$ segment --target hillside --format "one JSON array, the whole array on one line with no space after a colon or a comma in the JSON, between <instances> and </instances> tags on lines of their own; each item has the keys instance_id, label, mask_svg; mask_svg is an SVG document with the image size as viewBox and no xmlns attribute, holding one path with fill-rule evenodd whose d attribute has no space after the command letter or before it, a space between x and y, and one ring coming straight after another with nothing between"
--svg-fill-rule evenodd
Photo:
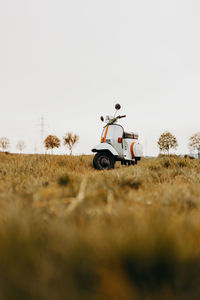
<instances>
[{"instance_id":1,"label":"hillside","mask_svg":"<svg viewBox=\"0 0 200 300\"><path fill-rule=\"evenodd\" d=\"M0 153L0 279L0 299L155 299L200 299L200 160L170 156L141 160L137 166L123 167L117 164L115 169L110 171L95 171L92 166L92 156L17 155Z\"/></svg>"}]
</instances>

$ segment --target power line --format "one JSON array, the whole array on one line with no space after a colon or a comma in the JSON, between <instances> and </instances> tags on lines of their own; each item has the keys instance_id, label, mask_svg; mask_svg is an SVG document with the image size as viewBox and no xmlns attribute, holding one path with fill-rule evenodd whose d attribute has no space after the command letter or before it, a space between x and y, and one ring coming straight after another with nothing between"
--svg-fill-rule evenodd
<instances>
[{"instance_id":1,"label":"power line","mask_svg":"<svg viewBox=\"0 0 200 300\"><path fill-rule=\"evenodd\" d=\"M41 146L43 144L44 136L44 118L45 117L41 116L40 121L40 126L41 140Z\"/></svg>"},{"instance_id":2,"label":"power line","mask_svg":"<svg viewBox=\"0 0 200 300\"><path fill-rule=\"evenodd\" d=\"M45 152L44 151L44 139L45 129L46 125L44 116L42 115L40 118L39 124L40 130L40 143L41 153Z\"/></svg>"}]
</instances>

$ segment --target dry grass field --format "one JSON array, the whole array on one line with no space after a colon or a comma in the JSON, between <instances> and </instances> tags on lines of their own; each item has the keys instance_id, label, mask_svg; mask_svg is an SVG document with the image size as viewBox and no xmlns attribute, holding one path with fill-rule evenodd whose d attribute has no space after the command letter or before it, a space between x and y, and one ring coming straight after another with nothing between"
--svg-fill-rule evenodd
<instances>
[{"instance_id":1,"label":"dry grass field","mask_svg":"<svg viewBox=\"0 0 200 300\"><path fill-rule=\"evenodd\" d=\"M95 171L92 166L92 156L83 156L17 155L0 153L0 299L46 299L50 300L59 299L112 299L116 300L143 299L200 299L200 160L169 156L152 159L143 159L137 166L123 167L117 164L115 170L107 171Z\"/></svg>"}]
</instances>

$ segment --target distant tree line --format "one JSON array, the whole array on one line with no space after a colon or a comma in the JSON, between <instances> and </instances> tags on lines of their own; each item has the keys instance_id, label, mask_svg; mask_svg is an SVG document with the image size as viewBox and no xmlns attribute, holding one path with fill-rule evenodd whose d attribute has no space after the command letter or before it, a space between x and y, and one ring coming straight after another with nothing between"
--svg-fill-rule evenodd
<instances>
[{"instance_id":1,"label":"distant tree line","mask_svg":"<svg viewBox=\"0 0 200 300\"><path fill-rule=\"evenodd\" d=\"M9 150L10 146L10 140L6 137L1 137L0 140L0 148L5 152ZM26 147L26 146L23 140L19 140L16 145L16 147L22 154L22 152Z\"/></svg>"},{"instance_id":2,"label":"distant tree line","mask_svg":"<svg viewBox=\"0 0 200 300\"><path fill-rule=\"evenodd\" d=\"M161 153L165 153L169 154L170 153L170 149L176 149L178 146L178 142L175 136L171 133L167 131L165 131L165 132L161 134L158 140L157 144L159 149ZM79 136L70 132L66 133L63 137L63 145L67 147L69 151L70 155L72 155L72 151L74 147L78 142L79 140ZM51 149L52 154L54 148L59 148L61 145L61 141L57 136L53 135L48 135L44 141L44 145L47 150ZM189 139L188 147L190 151L195 151L197 152L199 157L200 157L200 132L196 132L198 133L193 134ZM9 150L10 146L10 142L8 138L6 137L1 137L0 140L0 149L1 149L5 152ZM19 140L16 145L16 148L22 153L26 146L23 140Z\"/></svg>"},{"instance_id":3,"label":"distant tree line","mask_svg":"<svg viewBox=\"0 0 200 300\"><path fill-rule=\"evenodd\" d=\"M72 155L72 151L74 147L78 142L79 140L79 136L70 132L68 133L66 133L63 137L63 145L67 147L69 149L70 155ZM53 153L53 149L55 148L59 148L61 145L61 141L57 136L53 135L49 135L45 138L44 143L44 145L47 150L49 150L50 148L52 155ZM2 149L2 151L6 152L9 150L10 146L10 140L6 137L1 137L0 140L0 149ZM26 147L25 143L23 140L19 140L16 145L16 149L17 148L21 154Z\"/></svg>"},{"instance_id":4,"label":"distant tree line","mask_svg":"<svg viewBox=\"0 0 200 300\"><path fill-rule=\"evenodd\" d=\"M160 151L161 152L167 153L169 154L170 149L175 149L178 147L178 143L176 137L172 134L170 132L166 131L167 132L162 133L159 138L157 144ZM197 151L198 155L199 158L200 156L200 132L196 132L198 133L193 134L189 139L188 147L190 151Z\"/></svg>"},{"instance_id":5,"label":"distant tree line","mask_svg":"<svg viewBox=\"0 0 200 300\"><path fill-rule=\"evenodd\" d=\"M72 150L75 145L76 145L79 140L79 136L70 132L68 133L66 133L64 137L63 135L63 145L67 147L69 149L70 153L71 156L72 154ZM53 135L48 135L44 141L45 148L48 150L50 149L53 155L53 149L55 148L59 148L61 146L61 142L59 138L57 136Z\"/></svg>"},{"instance_id":6,"label":"distant tree line","mask_svg":"<svg viewBox=\"0 0 200 300\"><path fill-rule=\"evenodd\" d=\"M176 137L169 132L167 131L161 134L157 143L160 150L160 152L167 152L169 154L170 149L176 149L178 147L178 143Z\"/></svg>"}]
</instances>

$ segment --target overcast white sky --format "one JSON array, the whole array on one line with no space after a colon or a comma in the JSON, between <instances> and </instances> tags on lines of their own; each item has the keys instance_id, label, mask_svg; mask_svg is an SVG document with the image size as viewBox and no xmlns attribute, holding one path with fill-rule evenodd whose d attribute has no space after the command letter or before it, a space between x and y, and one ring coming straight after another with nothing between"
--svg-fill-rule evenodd
<instances>
[{"instance_id":1,"label":"overcast white sky","mask_svg":"<svg viewBox=\"0 0 200 300\"><path fill-rule=\"evenodd\" d=\"M16 151L15 145L19 139L23 139L27 145L26 152L34 152L34 145L40 146L39 118L43 114L47 123L45 135L56 134L61 138L65 132L71 131L80 135L80 141L75 150L77 154L90 153L90 149L99 142L102 124L99 120L99 115L113 114L115 102L119 102L122 106L121 114L128 115L122 122L126 130L138 131L145 148L145 154L156 155L158 151L156 145L159 135L167 129L177 136L179 146L177 153L187 153L188 136L200 130L200 0L56 0L0 0L0 136L8 136L12 145L11 150ZM65 152L64 147L59 152Z\"/></svg>"}]
</instances>

